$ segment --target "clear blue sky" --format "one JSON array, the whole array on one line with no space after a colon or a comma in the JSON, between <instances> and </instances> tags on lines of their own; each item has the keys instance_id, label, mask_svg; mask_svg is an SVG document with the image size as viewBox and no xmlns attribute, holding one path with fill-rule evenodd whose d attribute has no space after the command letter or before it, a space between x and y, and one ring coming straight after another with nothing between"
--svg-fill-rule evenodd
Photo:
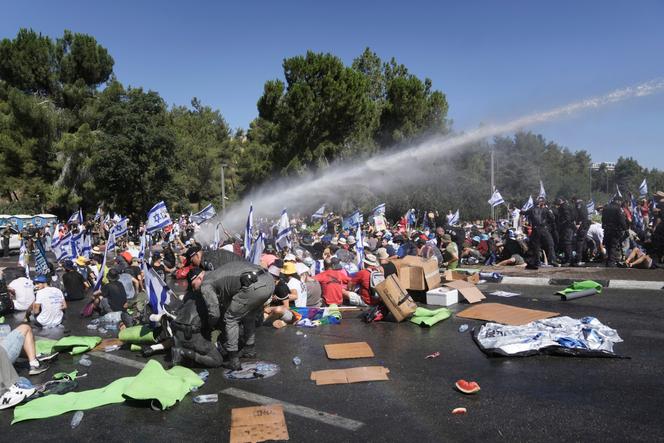
<instances>
[{"instance_id":1,"label":"clear blue sky","mask_svg":"<svg viewBox=\"0 0 664 443\"><path fill-rule=\"evenodd\" d=\"M256 102L267 79L282 78L281 60L310 50L335 53L349 64L368 45L384 59L394 56L418 76L432 78L434 86L447 94L455 130L472 129L482 122L496 122L664 76L664 1L483 1L471 2L374 1L294 2L289 1L241 2L201 1L176 2L160 1L22 1L5 2L0 15L0 37L14 37L20 27L29 27L53 37L59 37L65 28L93 35L115 57L115 73L122 83L158 91L169 104L188 104L194 95L221 112L232 127L246 127L256 115ZM634 157L644 166L664 168L664 93L645 98L635 99L531 129L571 149L587 149L596 161L613 161L620 155Z\"/></svg>"}]
</instances>

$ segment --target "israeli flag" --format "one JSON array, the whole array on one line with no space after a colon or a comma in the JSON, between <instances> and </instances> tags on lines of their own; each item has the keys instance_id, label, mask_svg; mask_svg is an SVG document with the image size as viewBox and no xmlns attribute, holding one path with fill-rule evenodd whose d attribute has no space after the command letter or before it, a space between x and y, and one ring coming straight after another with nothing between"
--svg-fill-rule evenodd
<instances>
[{"instance_id":1,"label":"israeli flag","mask_svg":"<svg viewBox=\"0 0 664 443\"><path fill-rule=\"evenodd\" d=\"M116 240L117 240L114 232L113 233L113 229L109 234L106 250L107 249L115 250L116 246Z\"/></svg>"},{"instance_id":2,"label":"israeli flag","mask_svg":"<svg viewBox=\"0 0 664 443\"><path fill-rule=\"evenodd\" d=\"M245 227L244 240L244 254L245 260L249 258L252 252L253 223L253 205L254 204L250 203L250 208Z\"/></svg>"},{"instance_id":3,"label":"israeli flag","mask_svg":"<svg viewBox=\"0 0 664 443\"><path fill-rule=\"evenodd\" d=\"M495 207L499 205L504 203L504 200L501 195L499 191L496 189L491 197L488 201L489 204L493 207Z\"/></svg>"},{"instance_id":4,"label":"israeli flag","mask_svg":"<svg viewBox=\"0 0 664 443\"><path fill-rule=\"evenodd\" d=\"M411 226L415 226L417 220L416 217L415 210L413 209L408 210L405 217L406 218L407 224L407 225Z\"/></svg>"},{"instance_id":5,"label":"israeli flag","mask_svg":"<svg viewBox=\"0 0 664 443\"><path fill-rule=\"evenodd\" d=\"M327 218L325 218L322 223L317 232L320 236L321 235L327 232L328 226L328 222Z\"/></svg>"},{"instance_id":6,"label":"israeli flag","mask_svg":"<svg viewBox=\"0 0 664 443\"><path fill-rule=\"evenodd\" d=\"M645 177L639 187L639 190L640 196L647 196L648 192L648 188L646 179Z\"/></svg>"},{"instance_id":7,"label":"israeli flag","mask_svg":"<svg viewBox=\"0 0 664 443\"><path fill-rule=\"evenodd\" d=\"M29 272L28 255L28 251L24 241L22 240L21 239L20 251L19 249L18 265L24 268L25 272L26 278L30 278Z\"/></svg>"},{"instance_id":8,"label":"israeli flag","mask_svg":"<svg viewBox=\"0 0 664 443\"><path fill-rule=\"evenodd\" d=\"M94 217L94 221L100 220L103 214L102 211L101 207L98 207L98 208Z\"/></svg>"},{"instance_id":9,"label":"israeli flag","mask_svg":"<svg viewBox=\"0 0 664 443\"><path fill-rule=\"evenodd\" d=\"M455 225L459 223L460 215L459 209L457 209L457 211L449 218L448 223L450 225Z\"/></svg>"},{"instance_id":10,"label":"israeli flag","mask_svg":"<svg viewBox=\"0 0 664 443\"><path fill-rule=\"evenodd\" d=\"M350 229L363 223L363 216L358 209L354 211L351 215L346 218L343 219L342 224L342 228L345 229Z\"/></svg>"},{"instance_id":11,"label":"israeli flag","mask_svg":"<svg viewBox=\"0 0 664 443\"><path fill-rule=\"evenodd\" d=\"M100 269L99 269L93 290L93 294L94 293L100 290L106 267L106 262L108 251L110 248L107 246L104 252L104 254ZM109 236L109 246L111 242L115 243L115 239L113 237L113 232Z\"/></svg>"},{"instance_id":12,"label":"israeli flag","mask_svg":"<svg viewBox=\"0 0 664 443\"><path fill-rule=\"evenodd\" d=\"M325 205L323 205L314 213L311 215L312 220L315 219L320 218L322 219L324 215Z\"/></svg>"},{"instance_id":13,"label":"israeli flag","mask_svg":"<svg viewBox=\"0 0 664 443\"><path fill-rule=\"evenodd\" d=\"M115 213L112 219L112 220L118 223L122 220L123 217L119 214Z\"/></svg>"},{"instance_id":14,"label":"israeli flag","mask_svg":"<svg viewBox=\"0 0 664 443\"><path fill-rule=\"evenodd\" d=\"M290 234L291 232L290 224L286 210L285 208L282 212L278 226L277 235L275 243L278 250L282 250L286 247L290 248L291 246Z\"/></svg>"},{"instance_id":15,"label":"israeli flag","mask_svg":"<svg viewBox=\"0 0 664 443\"><path fill-rule=\"evenodd\" d=\"M92 247L91 242L91 235L87 230L83 232L83 237L81 249L81 255L87 258L91 257L90 256Z\"/></svg>"},{"instance_id":16,"label":"israeli flag","mask_svg":"<svg viewBox=\"0 0 664 443\"><path fill-rule=\"evenodd\" d=\"M72 260L77 258L81 254L79 244L81 243L83 235L85 231L77 233L71 233L70 242L70 256Z\"/></svg>"},{"instance_id":17,"label":"israeli flag","mask_svg":"<svg viewBox=\"0 0 664 443\"><path fill-rule=\"evenodd\" d=\"M591 215L595 213L595 200L593 199L586 204L588 214Z\"/></svg>"},{"instance_id":18,"label":"israeli flag","mask_svg":"<svg viewBox=\"0 0 664 443\"><path fill-rule=\"evenodd\" d=\"M138 256L139 261L140 261L144 260L147 243L147 241L146 233L144 230L143 232L140 239L140 248Z\"/></svg>"},{"instance_id":19,"label":"israeli flag","mask_svg":"<svg viewBox=\"0 0 664 443\"><path fill-rule=\"evenodd\" d=\"M83 216L82 211L79 207L79 211L76 212L72 214L69 218L67 222L67 224L71 225L72 224L82 224L83 222Z\"/></svg>"},{"instance_id":20,"label":"israeli flag","mask_svg":"<svg viewBox=\"0 0 664 443\"><path fill-rule=\"evenodd\" d=\"M190 220L195 223L200 224L209 219L210 219L216 215L216 210L211 203L204 208L200 211L194 214L190 215Z\"/></svg>"},{"instance_id":21,"label":"israeli flag","mask_svg":"<svg viewBox=\"0 0 664 443\"><path fill-rule=\"evenodd\" d=\"M372 210L373 217L374 216L385 215L386 209L386 205L385 203L381 203Z\"/></svg>"},{"instance_id":22,"label":"israeli flag","mask_svg":"<svg viewBox=\"0 0 664 443\"><path fill-rule=\"evenodd\" d=\"M534 206L534 202L532 196L533 195L530 195L528 200L523 206L521 210L525 212L532 208Z\"/></svg>"},{"instance_id":23,"label":"israeli flag","mask_svg":"<svg viewBox=\"0 0 664 443\"><path fill-rule=\"evenodd\" d=\"M635 226L640 230L644 229L643 217L641 211L635 198L632 198L630 202L631 206L631 211L633 215L633 221Z\"/></svg>"},{"instance_id":24,"label":"israeli flag","mask_svg":"<svg viewBox=\"0 0 664 443\"><path fill-rule=\"evenodd\" d=\"M143 268L145 279L145 285L149 303L154 313L159 314L164 311L164 306L170 302L170 292L167 286L156 272L144 261Z\"/></svg>"},{"instance_id":25,"label":"israeli flag","mask_svg":"<svg viewBox=\"0 0 664 443\"><path fill-rule=\"evenodd\" d=\"M543 184L542 180L540 180L540 189L538 197L538 199L541 198L546 199L546 193Z\"/></svg>"},{"instance_id":26,"label":"israeli flag","mask_svg":"<svg viewBox=\"0 0 664 443\"><path fill-rule=\"evenodd\" d=\"M249 255L248 256L248 260L252 263L256 265L261 265L261 258L263 253L264 247L264 239L262 231L256 239L253 244Z\"/></svg>"},{"instance_id":27,"label":"israeli flag","mask_svg":"<svg viewBox=\"0 0 664 443\"><path fill-rule=\"evenodd\" d=\"M215 228L214 234L214 238L212 246L212 249L215 250L219 248L220 244L220 229L221 223L218 223Z\"/></svg>"},{"instance_id":28,"label":"israeli flag","mask_svg":"<svg viewBox=\"0 0 664 443\"><path fill-rule=\"evenodd\" d=\"M147 217L148 217L146 228L148 234L152 234L154 232L164 228L172 223L171 219L164 201L160 201L148 211Z\"/></svg>"},{"instance_id":29,"label":"israeli flag","mask_svg":"<svg viewBox=\"0 0 664 443\"><path fill-rule=\"evenodd\" d=\"M621 198L623 197L620 191L618 184L616 184L616 194L614 194Z\"/></svg>"},{"instance_id":30,"label":"israeli flag","mask_svg":"<svg viewBox=\"0 0 664 443\"><path fill-rule=\"evenodd\" d=\"M356 231L356 238L357 244L356 242L355 248L357 256L357 260L356 263L358 270L363 268L363 261L365 253L364 250L364 242L362 230L360 225L358 223Z\"/></svg>"},{"instance_id":31,"label":"israeli flag","mask_svg":"<svg viewBox=\"0 0 664 443\"><path fill-rule=\"evenodd\" d=\"M127 218L122 217L118 222L112 229L114 233L116 238L118 238L128 233L128 222Z\"/></svg>"}]
</instances>

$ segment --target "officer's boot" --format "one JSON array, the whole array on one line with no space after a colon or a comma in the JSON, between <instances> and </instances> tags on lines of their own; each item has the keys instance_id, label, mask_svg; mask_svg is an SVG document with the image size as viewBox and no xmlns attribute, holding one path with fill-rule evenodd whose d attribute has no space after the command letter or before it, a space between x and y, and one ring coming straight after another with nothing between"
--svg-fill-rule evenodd
<instances>
[{"instance_id":1,"label":"officer's boot","mask_svg":"<svg viewBox=\"0 0 664 443\"><path fill-rule=\"evenodd\" d=\"M224 362L222 366L228 369L230 369L234 371L241 370L242 368L239 358L239 353L236 351L230 351L229 353L229 357L228 361Z\"/></svg>"},{"instance_id":2,"label":"officer's boot","mask_svg":"<svg viewBox=\"0 0 664 443\"><path fill-rule=\"evenodd\" d=\"M242 349L239 356L241 358L253 359L257 356L256 352L255 347L254 345L245 345Z\"/></svg>"}]
</instances>

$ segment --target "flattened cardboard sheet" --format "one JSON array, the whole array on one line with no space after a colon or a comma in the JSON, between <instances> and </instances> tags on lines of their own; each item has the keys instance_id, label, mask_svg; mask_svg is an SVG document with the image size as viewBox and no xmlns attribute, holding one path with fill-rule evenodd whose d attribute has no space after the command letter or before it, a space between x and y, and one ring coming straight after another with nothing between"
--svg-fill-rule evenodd
<instances>
[{"instance_id":1,"label":"flattened cardboard sheet","mask_svg":"<svg viewBox=\"0 0 664 443\"><path fill-rule=\"evenodd\" d=\"M106 347L117 345L122 346L124 345L124 342L116 338L111 338L107 339L103 339L94 349L93 347L93 351L104 351Z\"/></svg>"},{"instance_id":2,"label":"flattened cardboard sheet","mask_svg":"<svg viewBox=\"0 0 664 443\"><path fill-rule=\"evenodd\" d=\"M342 359L365 358L370 358L375 356L370 346L365 342L355 342L351 343L328 344L324 345L328 359Z\"/></svg>"},{"instance_id":3,"label":"flattened cardboard sheet","mask_svg":"<svg viewBox=\"0 0 664 443\"><path fill-rule=\"evenodd\" d=\"M238 408L232 409L230 443L249 443L260 442L270 440L288 440L289 438L282 405L263 405L254 407Z\"/></svg>"},{"instance_id":4,"label":"flattened cardboard sheet","mask_svg":"<svg viewBox=\"0 0 664 443\"><path fill-rule=\"evenodd\" d=\"M371 366L367 367L360 367L344 369L315 371L312 372L310 378L315 381L317 385L344 384L374 381L382 381L389 380L388 375L389 369L382 366Z\"/></svg>"},{"instance_id":5,"label":"flattened cardboard sheet","mask_svg":"<svg viewBox=\"0 0 664 443\"><path fill-rule=\"evenodd\" d=\"M482 292L472 283L466 281L460 280L455 280L450 282L446 282L445 285L446 286L453 289L457 289L462 296L471 304L479 302L486 298Z\"/></svg>"},{"instance_id":6,"label":"flattened cardboard sheet","mask_svg":"<svg viewBox=\"0 0 664 443\"><path fill-rule=\"evenodd\" d=\"M456 317L482 320L517 326L525 324L537 320L559 316L559 313L522 308L496 303L483 303L483 304L471 307L457 314Z\"/></svg>"}]
</instances>

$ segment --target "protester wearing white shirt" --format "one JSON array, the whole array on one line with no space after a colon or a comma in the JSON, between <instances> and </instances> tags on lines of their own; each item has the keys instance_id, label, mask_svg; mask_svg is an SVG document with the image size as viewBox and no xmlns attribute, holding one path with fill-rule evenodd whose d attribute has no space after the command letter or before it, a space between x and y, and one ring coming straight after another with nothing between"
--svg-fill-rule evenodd
<instances>
[{"instance_id":1,"label":"protester wearing white shirt","mask_svg":"<svg viewBox=\"0 0 664 443\"><path fill-rule=\"evenodd\" d=\"M61 324L64 315L63 311L67 308L67 304L64 298L62 291L56 288L48 286L48 280L46 276L41 275L34 278L34 283L37 290L34 302L32 306L32 313L35 317L37 324L43 327L55 327Z\"/></svg>"},{"instance_id":2,"label":"protester wearing white shirt","mask_svg":"<svg viewBox=\"0 0 664 443\"><path fill-rule=\"evenodd\" d=\"M25 311L33 304L35 300L34 285L32 281L25 277L20 277L13 280L7 287L13 292L14 298L14 309L18 311Z\"/></svg>"}]
</instances>

